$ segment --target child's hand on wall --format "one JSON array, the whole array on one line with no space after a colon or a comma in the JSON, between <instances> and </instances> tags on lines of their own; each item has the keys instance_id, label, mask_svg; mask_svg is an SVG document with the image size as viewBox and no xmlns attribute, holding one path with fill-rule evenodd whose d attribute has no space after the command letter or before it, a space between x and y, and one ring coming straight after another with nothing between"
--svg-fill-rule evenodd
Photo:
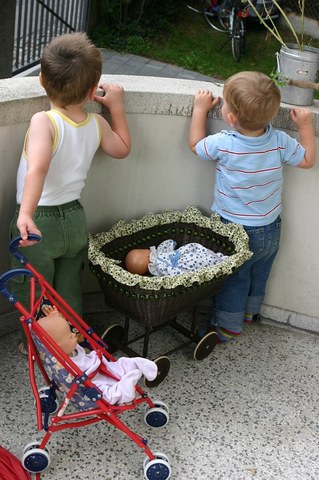
<instances>
[{"instance_id":1,"label":"child's hand on wall","mask_svg":"<svg viewBox=\"0 0 319 480\"><path fill-rule=\"evenodd\" d=\"M107 108L112 112L118 108L123 109L124 101L124 90L121 86L114 84L109 84L105 83L98 86L103 90L104 94L103 96L94 95L94 100L103 105Z\"/></svg>"},{"instance_id":2,"label":"child's hand on wall","mask_svg":"<svg viewBox=\"0 0 319 480\"><path fill-rule=\"evenodd\" d=\"M207 113L215 107L220 101L220 97L216 97L214 98L213 94L208 90L200 90L195 94L194 101L194 109L199 109L206 112Z\"/></svg>"}]
</instances>

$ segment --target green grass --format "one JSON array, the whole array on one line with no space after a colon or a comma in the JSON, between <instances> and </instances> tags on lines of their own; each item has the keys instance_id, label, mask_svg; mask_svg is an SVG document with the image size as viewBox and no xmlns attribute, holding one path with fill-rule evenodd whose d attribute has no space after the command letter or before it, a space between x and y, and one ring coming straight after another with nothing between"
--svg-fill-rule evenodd
<instances>
[{"instance_id":1,"label":"green grass","mask_svg":"<svg viewBox=\"0 0 319 480\"><path fill-rule=\"evenodd\" d=\"M131 35L128 39L125 51L195 71L220 79L224 79L237 72L247 70L257 70L269 75L276 67L275 53L279 51L280 45L273 37L266 39L266 29L256 22L246 21L247 30L246 39L246 50L240 61L236 62L232 57L231 46L226 34L216 32L207 25L204 18L200 15L187 9L181 1L180 13L175 23L164 31L158 32L149 38L143 38L139 35ZM103 35L94 35L94 41L101 47L114 47L102 43ZM289 36L285 32L285 39Z\"/></svg>"},{"instance_id":2,"label":"green grass","mask_svg":"<svg viewBox=\"0 0 319 480\"><path fill-rule=\"evenodd\" d=\"M237 72L245 70L257 70L269 74L275 68L275 53L278 49L278 42L272 39L266 40L265 29L258 25L247 22L246 50L240 61L236 62L232 57L231 46L226 34L216 32L207 25L203 17L186 9L182 12L179 22L168 31L147 42L147 47L145 51L146 56L173 64L217 78L224 79Z\"/></svg>"}]
</instances>

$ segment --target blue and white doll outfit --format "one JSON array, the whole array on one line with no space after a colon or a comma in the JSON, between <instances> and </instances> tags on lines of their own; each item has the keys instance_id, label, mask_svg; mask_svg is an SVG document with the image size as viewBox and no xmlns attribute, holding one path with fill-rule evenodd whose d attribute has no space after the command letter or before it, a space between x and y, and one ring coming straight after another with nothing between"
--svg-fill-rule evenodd
<instances>
[{"instance_id":1,"label":"blue and white doll outfit","mask_svg":"<svg viewBox=\"0 0 319 480\"><path fill-rule=\"evenodd\" d=\"M161 243L157 248L154 246L150 247L150 261L148 267L150 273L155 276L177 275L198 270L219 263L228 257L219 252L215 253L212 251L197 243L190 243L182 246L175 250L177 244L176 241L170 239Z\"/></svg>"}]
</instances>

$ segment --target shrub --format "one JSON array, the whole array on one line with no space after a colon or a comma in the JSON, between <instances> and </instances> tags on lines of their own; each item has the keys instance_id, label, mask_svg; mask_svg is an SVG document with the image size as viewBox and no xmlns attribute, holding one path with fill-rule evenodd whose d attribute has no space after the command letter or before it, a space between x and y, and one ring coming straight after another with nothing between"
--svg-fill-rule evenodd
<instances>
[{"instance_id":1,"label":"shrub","mask_svg":"<svg viewBox=\"0 0 319 480\"><path fill-rule=\"evenodd\" d=\"M92 33L92 39L100 47L107 46L120 50L126 49L130 50L132 44L142 43L144 39L165 28L176 19L180 4L179 0L165 0L161 1L155 0L95 0L93 3L95 11L95 24Z\"/></svg>"}]
</instances>

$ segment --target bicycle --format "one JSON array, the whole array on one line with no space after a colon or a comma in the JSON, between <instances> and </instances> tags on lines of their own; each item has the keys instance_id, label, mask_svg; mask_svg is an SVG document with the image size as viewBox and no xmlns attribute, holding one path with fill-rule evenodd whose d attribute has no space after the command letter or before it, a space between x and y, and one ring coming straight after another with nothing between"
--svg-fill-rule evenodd
<instances>
[{"instance_id":1,"label":"bicycle","mask_svg":"<svg viewBox=\"0 0 319 480\"><path fill-rule=\"evenodd\" d=\"M187 8L203 16L209 27L220 33L228 34L228 41L230 41L232 53L234 60L238 62L245 51L246 37L246 31L245 22L248 17L254 17L254 14L250 8L248 3L243 3L242 0L188 0L186 4ZM260 8L268 10L273 8L272 1L264 0L256 0L256 5ZM274 9L270 18L274 19L278 17L278 13ZM223 48L225 44L220 47Z\"/></svg>"},{"instance_id":2,"label":"bicycle","mask_svg":"<svg viewBox=\"0 0 319 480\"><path fill-rule=\"evenodd\" d=\"M191 0L186 3L186 7L193 11L202 15L209 26L211 28L220 33L227 34L228 36L228 41L230 41L232 54L235 61L239 61L245 50L245 25L244 20L248 11L247 6L243 7L241 0L227 0L223 1L215 0ZM223 44L221 48L225 47Z\"/></svg>"}]
</instances>

